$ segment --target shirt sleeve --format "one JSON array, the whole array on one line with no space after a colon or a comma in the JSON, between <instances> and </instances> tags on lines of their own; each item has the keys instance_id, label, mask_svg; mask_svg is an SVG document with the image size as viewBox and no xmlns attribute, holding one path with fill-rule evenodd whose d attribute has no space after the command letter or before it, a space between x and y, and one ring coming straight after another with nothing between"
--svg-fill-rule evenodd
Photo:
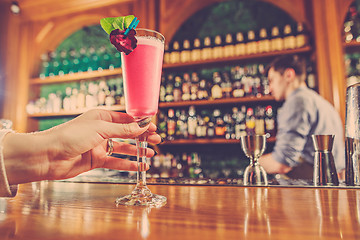
<instances>
[{"instance_id":1,"label":"shirt sleeve","mask_svg":"<svg viewBox=\"0 0 360 240\"><path fill-rule=\"evenodd\" d=\"M13 131L11 130L0 130L0 197L13 197L16 195L18 187L18 185L9 185L5 169L5 166L3 154L3 140L6 134L7 134Z\"/></svg>"},{"instance_id":2,"label":"shirt sleeve","mask_svg":"<svg viewBox=\"0 0 360 240\"><path fill-rule=\"evenodd\" d=\"M283 108L279 111L278 116L278 132L276 138L276 142L272 153L272 157L277 161L288 166L293 167L297 166L301 162L299 160L301 156L304 149L305 145L308 140L311 129L311 104L302 98L296 98L291 100L291 102L285 102Z\"/></svg>"}]
</instances>

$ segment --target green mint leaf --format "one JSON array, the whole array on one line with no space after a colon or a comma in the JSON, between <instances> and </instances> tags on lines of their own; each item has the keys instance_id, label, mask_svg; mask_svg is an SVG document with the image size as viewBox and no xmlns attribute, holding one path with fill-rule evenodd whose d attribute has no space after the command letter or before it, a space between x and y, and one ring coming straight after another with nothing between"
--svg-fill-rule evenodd
<instances>
[{"instance_id":1,"label":"green mint leaf","mask_svg":"<svg viewBox=\"0 0 360 240\"><path fill-rule=\"evenodd\" d=\"M112 18L110 17L108 18L104 18L100 20L101 27L103 28L105 32L107 32L110 36L110 34L115 28L113 27L113 23L115 19L116 18Z\"/></svg>"},{"instance_id":2,"label":"green mint leaf","mask_svg":"<svg viewBox=\"0 0 360 240\"><path fill-rule=\"evenodd\" d=\"M127 15L129 16L125 16L124 21L124 28L128 28L130 24L135 17L134 15Z\"/></svg>"},{"instance_id":3,"label":"green mint leaf","mask_svg":"<svg viewBox=\"0 0 360 240\"><path fill-rule=\"evenodd\" d=\"M126 17L117 17L112 24L115 29L124 30L124 18Z\"/></svg>"}]
</instances>

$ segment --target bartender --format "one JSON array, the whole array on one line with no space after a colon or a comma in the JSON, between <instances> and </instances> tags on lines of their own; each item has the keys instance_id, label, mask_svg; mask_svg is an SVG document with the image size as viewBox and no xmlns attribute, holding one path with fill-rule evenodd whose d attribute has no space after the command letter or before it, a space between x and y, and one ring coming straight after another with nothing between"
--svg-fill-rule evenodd
<instances>
[{"instance_id":1,"label":"bartender","mask_svg":"<svg viewBox=\"0 0 360 240\"><path fill-rule=\"evenodd\" d=\"M272 152L261 157L259 161L268 174L285 174L292 178L312 179L314 158L314 149L311 135L335 135L333 150L333 154L337 171L339 173L343 172L345 165L345 150L343 136L343 127L342 122L338 113L331 104L314 91L308 88L305 82L306 76L306 64L304 59L296 55L288 55L277 58L269 64L267 72L270 86L270 91L276 101L284 101L283 106L279 109L277 117L278 130L276 138L276 142Z\"/></svg>"}]
</instances>

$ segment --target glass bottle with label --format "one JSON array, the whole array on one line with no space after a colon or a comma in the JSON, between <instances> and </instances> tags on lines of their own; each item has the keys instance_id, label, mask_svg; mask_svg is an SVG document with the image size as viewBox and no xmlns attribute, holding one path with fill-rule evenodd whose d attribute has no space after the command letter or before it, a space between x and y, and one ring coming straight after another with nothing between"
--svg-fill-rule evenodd
<instances>
[{"instance_id":1,"label":"glass bottle with label","mask_svg":"<svg viewBox=\"0 0 360 240\"><path fill-rule=\"evenodd\" d=\"M166 92L165 98L165 102L173 102L174 100L174 76L171 74L170 73L167 77L166 86L165 88Z\"/></svg>"},{"instance_id":2,"label":"glass bottle with label","mask_svg":"<svg viewBox=\"0 0 360 240\"><path fill-rule=\"evenodd\" d=\"M180 76L176 76L175 79L174 88L173 92L174 100L175 102L183 100L182 99L182 89L181 91L182 80Z\"/></svg>"},{"instance_id":3,"label":"glass bottle with label","mask_svg":"<svg viewBox=\"0 0 360 240\"><path fill-rule=\"evenodd\" d=\"M253 108L249 108L247 109L246 118L246 134L249 135L255 135L256 131L255 133L255 127L256 123L255 122L255 118Z\"/></svg>"},{"instance_id":4,"label":"glass bottle with label","mask_svg":"<svg viewBox=\"0 0 360 240\"><path fill-rule=\"evenodd\" d=\"M257 106L255 109L255 132L257 135L261 135L265 134L265 123L264 119L265 115L265 109L263 107Z\"/></svg>"},{"instance_id":5,"label":"glass bottle with label","mask_svg":"<svg viewBox=\"0 0 360 240\"><path fill-rule=\"evenodd\" d=\"M299 48L304 47L308 45L308 37L305 31L303 23L299 22L298 22L297 26L296 39L296 47Z\"/></svg>"},{"instance_id":6,"label":"glass bottle with label","mask_svg":"<svg viewBox=\"0 0 360 240\"><path fill-rule=\"evenodd\" d=\"M191 48L190 41L186 39L183 42L182 51L181 49L180 56L180 62L185 63L185 62L189 62L191 59Z\"/></svg>"},{"instance_id":7,"label":"glass bottle with label","mask_svg":"<svg viewBox=\"0 0 360 240\"><path fill-rule=\"evenodd\" d=\"M190 106L189 108L188 127L188 135L189 139L194 139L196 136L197 120L195 107L194 106Z\"/></svg>"},{"instance_id":8,"label":"glass bottle with label","mask_svg":"<svg viewBox=\"0 0 360 240\"><path fill-rule=\"evenodd\" d=\"M239 97L243 97L244 95L244 91L242 82L242 78L244 74L244 68L239 66L234 66L236 67L231 68L231 73L233 84L232 89L233 87L232 93L232 97L238 98Z\"/></svg>"},{"instance_id":9,"label":"glass bottle with label","mask_svg":"<svg viewBox=\"0 0 360 240\"><path fill-rule=\"evenodd\" d=\"M214 55L212 55L214 59L221 58L223 57L223 50L224 52L223 45L223 41L221 36L220 35L216 35L213 42L213 51L212 49L213 54Z\"/></svg>"},{"instance_id":10,"label":"glass bottle with label","mask_svg":"<svg viewBox=\"0 0 360 240\"><path fill-rule=\"evenodd\" d=\"M235 52L235 56L239 56L247 54L246 53L246 41L244 37L243 33L239 32L236 35Z\"/></svg>"},{"instance_id":11,"label":"glass bottle with label","mask_svg":"<svg viewBox=\"0 0 360 240\"><path fill-rule=\"evenodd\" d=\"M213 75L213 85L211 89L211 97L214 99L219 99L223 97L221 85L222 81L221 77L219 72L214 72Z\"/></svg>"},{"instance_id":12,"label":"glass bottle with label","mask_svg":"<svg viewBox=\"0 0 360 240\"><path fill-rule=\"evenodd\" d=\"M270 52L271 49L270 40L268 37L267 30L265 28L261 28L259 32L259 41L258 45L259 53Z\"/></svg>"},{"instance_id":13,"label":"glass bottle with label","mask_svg":"<svg viewBox=\"0 0 360 240\"><path fill-rule=\"evenodd\" d=\"M197 96L199 88L199 81L200 81L197 73L195 72L194 71L191 75L191 80L190 95L190 99L193 100L197 100Z\"/></svg>"},{"instance_id":14,"label":"glass bottle with label","mask_svg":"<svg viewBox=\"0 0 360 240\"><path fill-rule=\"evenodd\" d=\"M170 54L170 63L175 64L180 62L180 45L178 41L174 41L172 45L172 50Z\"/></svg>"},{"instance_id":15,"label":"glass bottle with label","mask_svg":"<svg viewBox=\"0 0 360 240\"><path fill-rule=\"evenodd\" d=\"M201 50L201 59L204 60L212 59L213 58L212 53L212 47L211 38L207 36L207 37L204 38L203 47Z\"/></svg>"},{"instance_id":16,"label":"glass bottle with label","mask_svg":"<svg viewBox=\"0 0 360 240\"><path fill-rule=\"evenodd\" d=\"M201 60L201 42L199 38L195 38L193 42L193 46L191 52L191 61L197 61Z\"/></svg>"},{"instance_id":17,"label":"glass bottle with label","mask_svg":"<svg viewBox=\"0 0 360 240\"><path fill-rule=\"evenodd\" d=\"M224 53L223 57L233 57L235 54L235 46L233 40L233 35L229 33L227 35L226 33L225 40L224 49Z\"/></svg>"},{"instance_id":18,"label":"glass bottle with label","mask_svg":"<svg viewBox=\"0 0 360 240\"><path fill-rule=\"evenodd\" d=\"M175 139L176 123L175 118L174 109L170 108L168 111L167 126L167 140L169 140L170 141Z\"/></svg>"},{"instance_id":19,"label":"glass bottle with label","mask_svg":"<svg viewBox=\"0 0 360 240\"><path fill-rule=\"evenodd\" d=\"M165 43L164 48L164 64L168 64L171 63L170 58L171 60L170 54L171 56L171 50L168 43Z\"/></svg>"},{"instance_id":20,"label":"glass bottle with label","mask_svg":"<svg viewBox=\"0 0 360 240\"><path fill-rule=\"evenodd\" d=\"M222 80L221 84L222 92L222 96L226 98L230 98L232 95L232 83L228 72L224 71L223 73L222 71Z\"/></svg>"},{"instance_id":21,"label":"glass bottle with label","mask_svg":"<svg viewBox=\"0 0 360 240\"><path fill-rule=\"evenodd\" d=\"M225 133L226 129L223 117L222 118L220 109L216 109L213 111L213 115L215 119L215 137L219 138L223 138L225 137Z\"/></svg>"},{"instance_id":22,"label":"glass bottle with label","mask_svg":"<svg viewBox=\"0 0 360 240\"><path fill-rule=\"evenodd\" d=\"M296 39L294 33L290 24L286 24L288 25L285 25L283 32L284 49L295 49L296 47Z\"/></svg>"},{"instance_id":23,"label":"glass bottle with label","mask_svg":"<svg viewBox=\"0 0 360 240\"><path fill-rule=\"evenodd\" d=\"M246 50L246 54L254 54L258 53L258 43L256 37L255 31L251 30L249 31L248 32L247 37Z\"/></svg>"},{"instance_id":24,"label":"glass bottle with label","mask_svg":"<svg viewBox=\"0 0 360 240\"><path fill-rule=\"evenodd\" d=\"M283 40L280 34L279 28L278 26L274 26L272 29L271 34L271 51L279 51L283 50Z\"/></svg>"},{"instance_id":25,"label":"glass bottle with label","mask_svg":"<svg viewBox=\"0 0 360 240\"><path fill-rule=\"evenodd\" d=\"M182 90L182 99L183 101L187 101L191 99L191 92L190 94L191 88L191 79L189 74L188 73L184 73L183 75Z\"/></svg>"},{"instance_id":26,"label":"glass bottle with label","mask_svg":"<svg viewBox=\"0 0 360 240\"><path fill-rule=\"evenodd\" d=\"M265 127L266 135L268 135L268 137L272 137L275 136L276 131L275 124L275 120L272 106L270 105L266 107L265 112Z\"/></svg>"},{"instance_id":27,"label":"glass bottle with label","mask_svg":"<svg viewBox=\"0 0 360 240\"><path fill-rule=\"evenodd\" d=\"M199 89L197 95L197 99L200 100L204 100L208 99L209 95L208 90L207 83L205 79L201 79L199 83Z\"/></svg>"}]
</instances>

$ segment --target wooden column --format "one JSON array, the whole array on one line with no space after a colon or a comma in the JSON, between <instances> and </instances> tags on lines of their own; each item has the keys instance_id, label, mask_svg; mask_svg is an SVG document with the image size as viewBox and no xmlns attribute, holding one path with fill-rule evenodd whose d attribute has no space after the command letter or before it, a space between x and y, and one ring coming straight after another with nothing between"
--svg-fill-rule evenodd
<instances>
[{"instance_id":1,"label":"wooden column","mask_svg":"<svg viewBox=\"0 0 360 240\"><path fill-rule=\"evenodd\" d=\"M351 1L333 0L312 0L314 30L314 38L316 57L318 82L319 84L319 93L326 99L333 104L340 114L343 121L345 120L345 97L346 85L345 78L344 57L342 35L344 18L342 19L343 14L339 13L345 3Z\"/></svg>"}]
</instances>

